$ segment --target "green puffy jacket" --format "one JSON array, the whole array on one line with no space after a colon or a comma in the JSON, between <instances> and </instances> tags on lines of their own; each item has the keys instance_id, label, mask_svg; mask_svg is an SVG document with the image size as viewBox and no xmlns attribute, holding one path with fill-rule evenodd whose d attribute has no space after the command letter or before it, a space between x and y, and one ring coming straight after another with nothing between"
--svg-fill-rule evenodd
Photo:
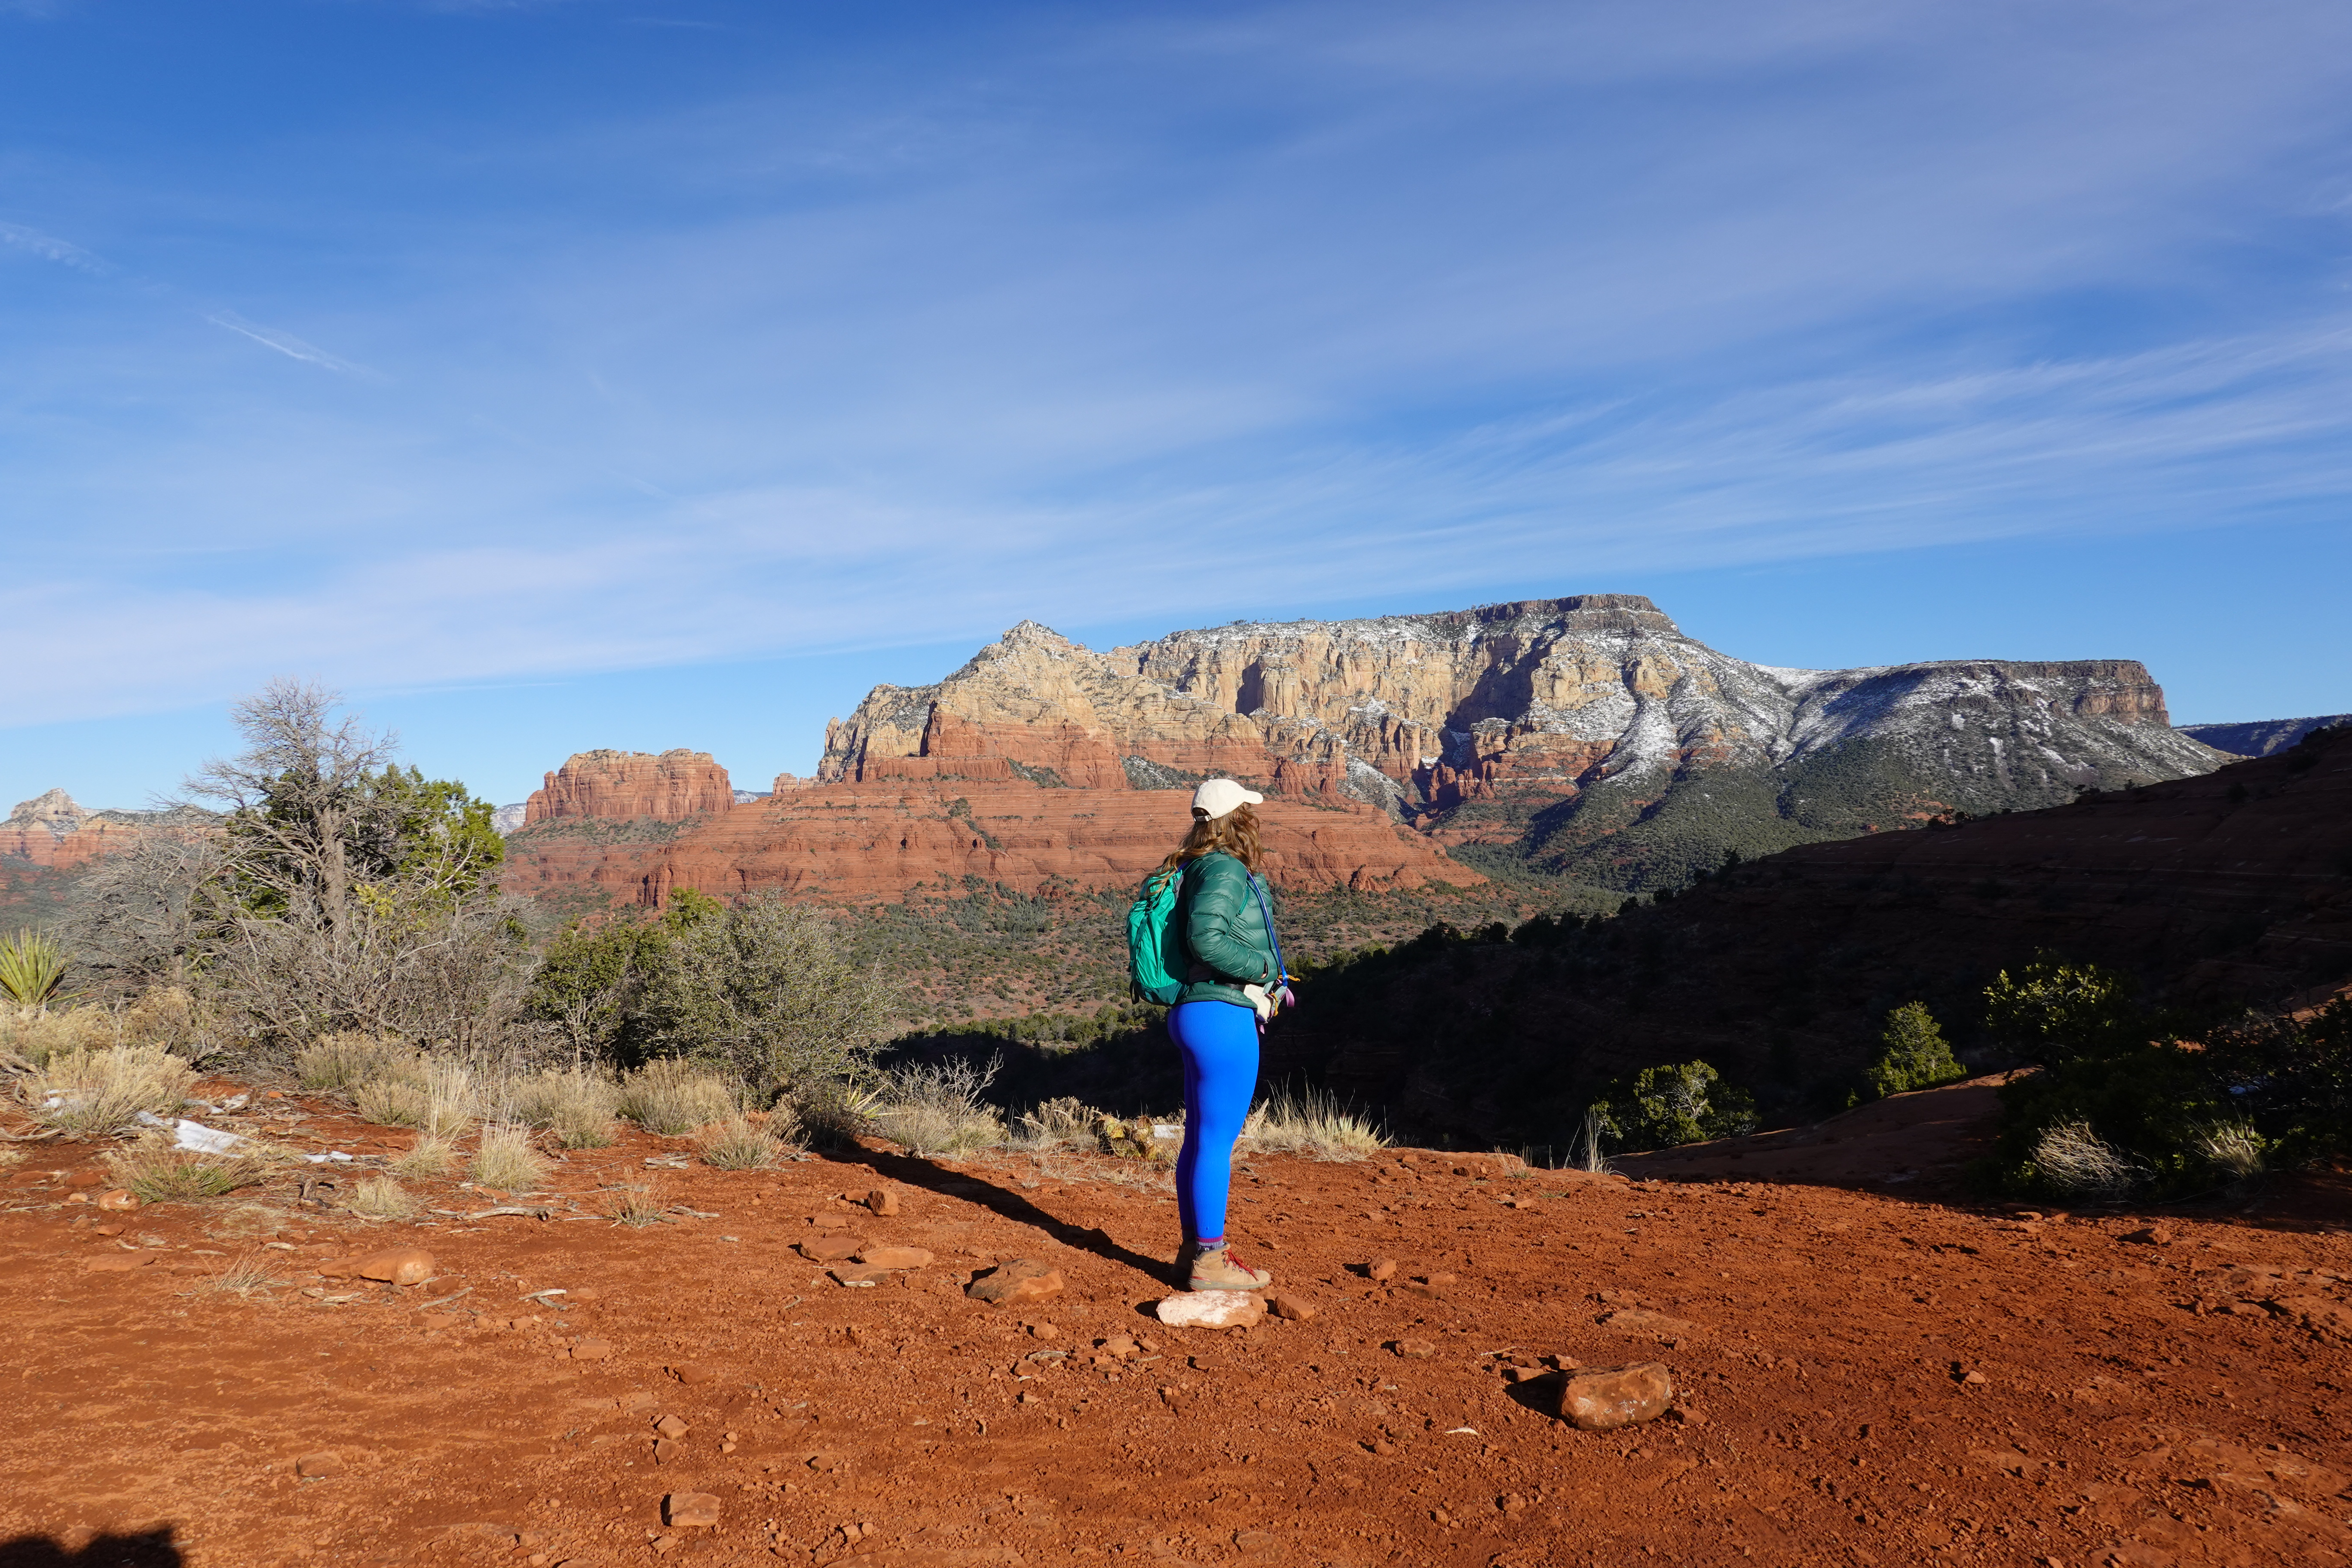
<instances>
[{"instance_id":1,"label":"green puffy jacket","mask_svg":"<svg viewBox=\"0 0 2352 1568\"><path fill-rule=\"evenodd\" d=\"M1223 851L1214 851L1187 864L1183 870L1173 928L1181 933L1189 966L1178 1004L1214 999L1249 1007L1242 986L1254 984L1270 988L1278 978L1274 940L1252 875L1239 859Z\"/></svg>"}]
</instances>

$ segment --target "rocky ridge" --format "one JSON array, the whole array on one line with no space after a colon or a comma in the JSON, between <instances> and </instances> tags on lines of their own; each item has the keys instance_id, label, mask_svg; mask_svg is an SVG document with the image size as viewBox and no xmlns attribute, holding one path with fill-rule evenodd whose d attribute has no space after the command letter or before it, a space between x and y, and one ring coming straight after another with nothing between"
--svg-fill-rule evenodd
<instances>
[{"instance_id":1,"label":"rocky ridge","mask_svg":"<svg viewBox=\"0 0 2352 1568\"><path fill-rule=\"evenodd\" d=\"M2234 755L2252 757L2267 756L2293 746L2315 730L2352 724L2352 712L2295 719L2178 726L2179 731L2207 745Z\"/></svg>"},{"instance_id":2,"label":"rocky ridge","mask_svg":"<svg viewBox=\"0 0 2352 1568\"><path fill-rule=\"evenodd\" d=\"M1615 886L1677 885L1734 848L1751 854L1942 815L2057 804L2080 789L2188 776L2218 766L2222 755L2169 726L2161 690L2138 661L1937 661L1839 671L1780 668L1739 660L1690 638L1643 595L1587 595L1420 616L1224 626L1098 654L1025 621L935 686L876 688L847 721L829 724L820 782L1020 780L1098 790L1165 788L1222 773L1287 795L1364 800L1455 847L1501 848L1538 868ZM1694 834L1660 815L1724 819Z\"/></svg>"},{"instance_id":3,"label":"rocky ridge","mask_svg":"<svg viewBox=\"0 0 2352 1568\"><path fill-rule=\"evenodd\" d=\"M79 867L155 832L183 833L209 825L215 819L208 814L188 806L170 811L136 811L81 806L63 788L54 788L33 799L18 803L8 817L0 823L0 857L10 857L49 870Z\"/></svg>"}]
</instances>

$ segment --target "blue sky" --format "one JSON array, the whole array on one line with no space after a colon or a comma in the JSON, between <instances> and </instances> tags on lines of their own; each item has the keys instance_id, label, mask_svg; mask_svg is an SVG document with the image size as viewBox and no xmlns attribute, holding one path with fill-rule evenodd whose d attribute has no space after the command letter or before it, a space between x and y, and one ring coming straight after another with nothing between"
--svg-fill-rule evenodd
<instances>
[{"instance_id":1,"label":"blue sky","mask_svg":"<svg viewBox=\"0 0 2352 1568\"><path fill-rule=\"evenodd\" d=\"M432 770L511 801L575 748L708 748L748 786L813 764L824 723L877 681L931 679L1023 616L1098 645L1238 616L1406 611L1584 590L1649 592L1695 636L1764 663L1843 666L1954 656L2144 658L2186 722L2351 710L2352 6L2299 0L1381 5L450 4L0 0L0 624L19 675L0 689L0 807L56 783L90 803L136 804L225 744L224 703L281 671L335 683Z\"/></svg>"}]
</instances>

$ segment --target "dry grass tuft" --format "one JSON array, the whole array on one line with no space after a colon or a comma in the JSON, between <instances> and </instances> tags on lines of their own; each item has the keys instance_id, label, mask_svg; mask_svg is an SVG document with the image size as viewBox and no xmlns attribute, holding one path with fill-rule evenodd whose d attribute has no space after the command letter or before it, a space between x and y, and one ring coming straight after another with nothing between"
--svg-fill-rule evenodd
<instances>
[{"instance_id":1,"label":"dry grass tuft","mask_svg":"<svg viewBox=\"0 0 2352 1568\"><path fill-rule=\"evenodd\" d=\"M2033 1165L2054 1190L2069 1195L2086 1197L2116 1197L2127 1193L2139 1180L2140 1173L2126 1157L2099 1137L2085 1121L2058 1123L2045 1130L2037 1139L2032 1156Z\"/></svg>"},{"instance_id":2,"label":"dry grass tuft","mask_svg":"<svg viewBox=\"0 0 2352 1568\"><path fill-rule=\"evenodd\" d=\"M1014 1120L1008 1141L1011 1148L1029 1152L1045 1152L1060 1149L1093 1149L1098 1145L1097 1127L1106 1113L1070 1096L1042 1102Z\"/></svg>"},{"instance_id":3,"label":"dry grass tuft","mask_svg":"<svg viewBox=\"0 0 2352 1568\"><path fill-rule=\"evenodd\" d=\"M732 1115L738 1109L735 1095L725 1079L683 1060L655 1061L625 1076L620 1087L619 1113L659 1136L680 1136Z\"/></svg>"},{"instance_id":4,"label":"dry grass tuft","mask_svg":"<svg viewBox=\"0 0 2352 1568\"><path fill-rule=\"evenodd\" d=\"M658 1188L650 1184L628 1184L616 1188L606 1214L617 1226L644 1226L667 1220L667 1200Z\"/></svg>"},{"instance_id":5,"label":"dry grass tuft","mask_svg":"<svg viewBox=\"0 0 2352 1568\"><path fill-rule=\"evenodd\" d=\"M541 1184L549 1172L549 1163L534 1149L529 1129L514 1125L494 1124L483 1128L468 1173L475 1184L503 1192L530 1192Z\"/></svg>"},{"instance_id":6,"label":"dry grass tuft","mask_svg":"<svg viewBox=\"0 0 2352 1568\"><path fill-rule=\"evenodd\" d=\"M271 1260L260 1250L249 1250L230 1261L216 1272L198 1281L186 1294L235 1294L242 1298L256 1290L264 1290L282 1285L287 1281L271 1274Z\"/></svg>"},{"instance_id":7,"label":"dry grass tuft","mask_svg":"<svg viewBox=\"0 0 2352 1568\"><path fill-rule=\"evenodd\" d=\"M881 1133L918 1154L940 1154L1001 1144L1007 1140L1006 1127L994 1110L980 1098L1001 1069L1001 1058L982 1067L968 1059L901 1068L887 1074L867 1116Z\"/></svg>"},{"instance_id":8,"label":"dry grass tuft","mask_svg":"<svg viewBox=\"0 0 2352 1568\"><path fill-rule=\"evenodd\" d=\"M394 1220L410 1218L419 1212L420 1205L397 1181L386 1176L371 1176L359 1180L347 1207L352 1214L368 1218Z\"/></svg>"},{"instance_id":9,"label":"dry grass tuft","mask_svg":"<svg viewBox=\"0 0 2352 1568\"><path fill-rule=\"evenodd\" d=\"M2265 1142L2252 1127L2243 1122L2225 1122L2208 1127L2197 1135L2193 1144L2195 1152L2217 1171L2233 1180L2246 1180L2266 1170Z\"/></svg>"},{"instance_id":10,"label":"dry grass tuft","mask_svg":"<svg viewBox=\"0 0 2352 1568\"><path fill-rule=\"evenodd\" d=\"M773 1166L782 1151L782 1142L773 1133L740 1114L698 1129L695 1138L703 1162L721 1170L752 1170Z\"/></svg>"},{"instance_id":11,"label":"dry grass tuft","mask_svg":"<svg viewBox=\"0 0 2352 1568\"><path fill-rule=\"evenodd\" d=\"M155 1047L131 1046L92 1051L79 1050L52 1057L47 1066L26 1078L21 1090L35 1118L46 1125L77 1136L105 1136L133 1123L139 1111L161 1115L178 1111L193 1088L196 1075L191 1064Z\"/></svg>"},{"instance_id":12,"label":"dry grass tuft","mask_svg":"<svg viewBox=\"0 0 2352 1568\"><path fill-rule=\"evenodd\" d=\"M450 1140L420 1131L409 1150L390 1162L390 1169L399 1175L413 1179L447 1176L458 1168L461 1160Z\"/></svg>"},{"instance_id":13,"label":"dry grass tuft","mask_svg":"<svg viewBox=\"0 0 2352 1568\"><path fill-rule=\"evenodd\" d=\"M297 1080L304 1089L325 1092L353 1089L371 1080L386 1079L409 1081L423 1089L425 1077L421 1058L411 1047L394 1037L344 1032L324 1036L295 1055Z\"/></svg>"},{"instance_id":14,"label":"dry grass tuft","mask_svg":"<svg viewBox=\"0 0 2352 1568\"><path fill-rule=\"evenodd\" d=\"M1326 1090L1309 1089L1298 1093L1280 1089L1250 1113L1241 1136L1265 1151L1305 1153L1322 1161L1352 1161L1364 1159L1387 1146L1389 1140L1383 1130Z\"/></svg>"},{"instance_id":15,"label":"dry grass tuft","mask_svg":"<svg viewBox=\"0 0 2352 1568\"><path fill-rule=\"evenodd\" d=\"M380 1125L414 1128L421 1126L427 1113L427 1097L425 1089L419 1084L394 1078L374 1078L358 1084L353 1094L354 1111L364 1121Z\"/></svg>"},{"instance_id":16,"label":"dry grass tuft","mask_svg":"<svg viewBox=\"0 0 2352 1568\"><path fill-rule=\"evenodd\" d=\"M621 1092L618 1087L599 1075L582 1069L547 1070L516 1088L514 1100L516 1115L531 1125L551 1131L566 1149L600 1148L611 1145L617 1136L614 1121L620 1110Z\"/></svg>"},{"instance_id":17,"label":"dry grass tuft","mask_svg":"<svg viewBox=\"0 0 2352 1568\"><path fill-rule=\"evenodd\" d=\"M277 1163L258 1150L242 1149L222 1155L179 1149L168 1135L153 1135L104 1154L101 1158L116 1184L131 1192L144 1203L189 1202L218 1197L267 1178Z\"/></svg>"}]
</instances>

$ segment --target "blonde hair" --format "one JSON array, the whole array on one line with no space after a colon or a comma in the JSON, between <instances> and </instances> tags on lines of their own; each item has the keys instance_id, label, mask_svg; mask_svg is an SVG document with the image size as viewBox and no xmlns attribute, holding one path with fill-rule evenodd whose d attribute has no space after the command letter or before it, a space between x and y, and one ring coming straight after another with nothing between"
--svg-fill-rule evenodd
<instances>
[{"instance_id":1,"label":"blonde hair","mask_svg":"<svg viewBox=\"0 0 2352 1568\"><path fill-rule=\"evenodd\" d=\"M1244 803L1223 816L1210 818L1202 808L1194 808L1192 824L1181 845L1162 861L1158 870L1167 872L1220 849L1232 855L1255 874L1261 857L1258 818L1251 805Z\"/></svg>"}]
</instances>

